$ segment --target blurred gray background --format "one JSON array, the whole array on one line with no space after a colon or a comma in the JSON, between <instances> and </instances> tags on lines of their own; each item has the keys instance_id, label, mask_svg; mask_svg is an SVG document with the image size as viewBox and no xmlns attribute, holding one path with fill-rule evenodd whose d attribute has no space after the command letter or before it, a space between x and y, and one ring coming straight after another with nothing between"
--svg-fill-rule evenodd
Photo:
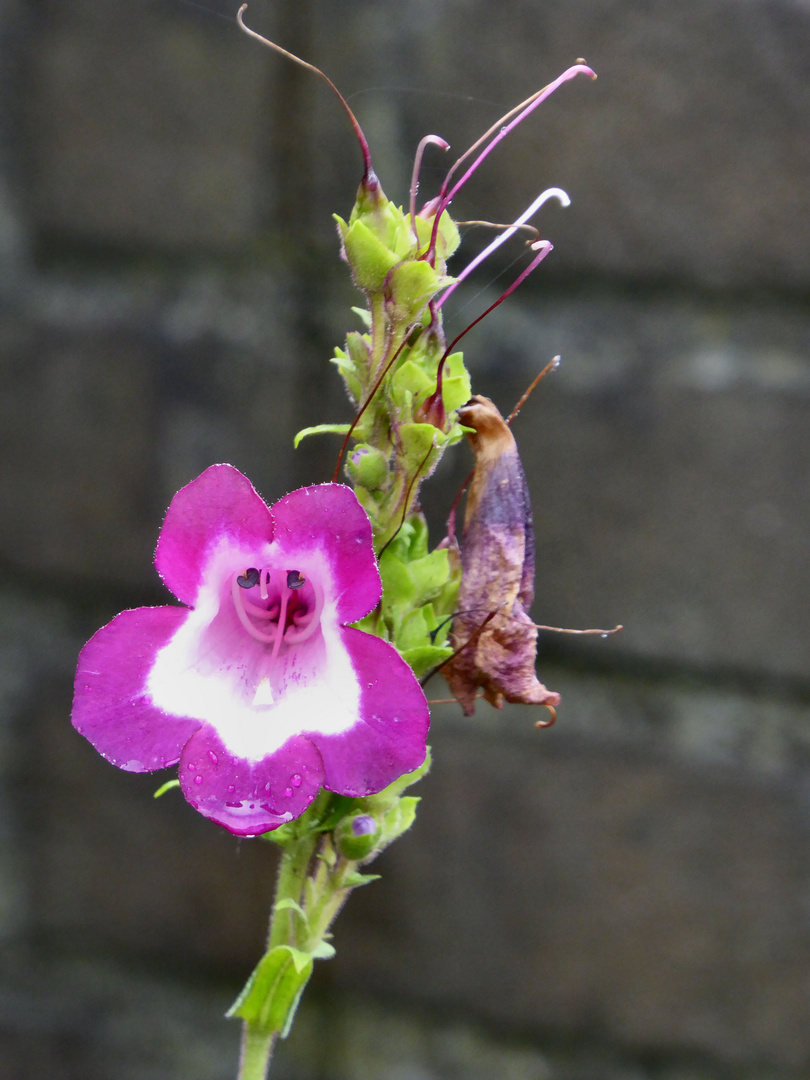
<instances>
[{"instance_id":1,"label":"blurred gray background","mask_svg":"<svg viewBox=\"0 0 810 1080\"><path fill-rule=\"evenodd\" d=\"M355 895L336 926L337 959L322 965L274 1076L295 1080L801 1080L810 1075L810 564L806 537L810 511L810 4L805 0L354 0L251 0L249 23L325 69L357 110L388 196L406 200L411 156L421 135L437 131L459 152L510 107L583 55L600 75L567 84L495 153L453 206L457 217L510 221L547 185L566 187L573 206L545 210L539 225L556 250L523 288L464 341L476 386L508 411L536 372L557 352L564 363L536 392L515 425L536 508L538 621L565 626L626 626L610 641L542 636L540 677L564 696L557 727L536 732L531 710L435 709L434 762L416 827L379 862L384 879ZM0 1079L5 1080L221 1080L234 1075L238 1027L219 1018L260 953L274 874L271 845L237 839L197 817L175 792L153 802L161 778L116 772L69 728L72 670L82 641L123 607L167 601L150 563L162 515L174 491L215 460L244 469L268 499L330 475L338 443L327 437L291 450L297 428L350 415L328 355L355 323L348 306L359 301L339 260L331 213L349 214L360 173L360 156L340 108L320 81L249 41L233 23L237 0L0 0L0 940ZM461 330L511 279L506 260L485 269L448 304L448 330ZM461 446L424 491L435 539L471 456ZM422 192L433 192L446 162L428 152Z\"/></svg>"}]
</instances>

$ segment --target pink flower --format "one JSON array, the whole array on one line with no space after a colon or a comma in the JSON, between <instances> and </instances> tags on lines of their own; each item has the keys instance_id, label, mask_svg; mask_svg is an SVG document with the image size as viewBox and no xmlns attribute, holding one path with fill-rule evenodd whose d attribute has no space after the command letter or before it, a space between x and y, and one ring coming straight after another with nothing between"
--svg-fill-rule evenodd
<instances>
[{"instance_id":1,"label":"pink flower","mask_svg":"<svg viewBox=\"0 0 810 1080\"><path fill-rule=\"evenodd\" d=\"M155 564L167 587L188 607L166 606L123 611L88 642L79 656L72 723L112 764L129 771L146 772L177 764L182 793L195 809L239 835L259 835L301 815L322 787L344 795L361 796L377 792L424 761L429 715L426 700L410 668L389 643L346 625L367 615L380 600L381 588L369 520L349 487L327 484L298 489L268 508L244 475L229 465L214 465L180 491L170 504L157 546Z\"/></svg>"}]
</instances>

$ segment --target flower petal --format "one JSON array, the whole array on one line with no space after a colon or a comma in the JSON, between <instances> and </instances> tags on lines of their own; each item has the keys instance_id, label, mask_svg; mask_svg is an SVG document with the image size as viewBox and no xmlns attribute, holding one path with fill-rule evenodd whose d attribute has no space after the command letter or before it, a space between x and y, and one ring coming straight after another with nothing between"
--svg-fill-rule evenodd
<instances>
[{"instance_id":1,"label":"flower petal","mask_svg":"<svg viewBox=\"0 0 810 1080\"><path fill-rule=\"evenodd\" d=\"M310 741L300 736L293 737L271 755L255 763L230 754L211 726L206 725L190 739L182 753L179 771L181 788L187 800L198 812L222 825L236 835L253 836L269 831L301 815L311 803L322 785L323 769L320 754Z\"/></svg>"},{"instance_id":2,"label":"flower petal","mask_svg":"<svg viewBox=\"0 0 810 1080\"><path fill-rule=\"evenodd\" d=\"M111 763L127 771L146 772L176 764L185 743L199 726L199 721L163 712L152 703L145 686L157 652L174 634L188 616L188 609L165 606L124 611L94 635L81 651L76 675L72 720L74 726Z\"/></svg>"},{"instance_id":3,"label":"flower petal","mask_svg":"<svg viewBox=\"0 0 810 1080\"><path fill-rule=\"evenodd\" d=\"M325 560L330 570L337 622L353 622L367 615L377 604L381 595L381 585L376 559L373 552L371 525L354 492L345 485L323 484L296 490L274 504L271 510L275 523L275 542L291 556L295 553L318 552Z\"/></svg>"},{"instance_id":4,"label":"flower petal","mask_svg":"<svg viewBox=\"0 0 810 1080\"><path fill-rule=\"evenodd\" d=\"M195 603L212 547L226 540L235 548L252 548L260 550L273 538L273 515L247 478L231 465L221 464L212 466L176 494L168 509L156 550L155 565L165 583L178 599L190 605Z\"/></svg>"},{"instance_id":5,"label":"flower petal","mask_svg":"<svg viewBox=\"0 0 810 1080\"><path fill-rule=\"evenodd\" d=\"M424 761L429 720L429 710L425 696L410 668L391 645L371 635L352 628L344 628L342 636L361 689L358 723L347 730L332 735L309 729L308 733L320 752L324 763L324 786L338 794L362 796L380 791L404 773L414 770Z\"/></svg>"}]
</instances>

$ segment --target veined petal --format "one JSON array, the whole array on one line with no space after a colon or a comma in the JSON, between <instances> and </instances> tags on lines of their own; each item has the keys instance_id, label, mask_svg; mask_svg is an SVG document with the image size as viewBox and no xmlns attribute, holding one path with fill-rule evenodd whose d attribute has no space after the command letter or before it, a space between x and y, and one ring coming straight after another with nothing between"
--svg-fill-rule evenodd
<instances>
[{"instance_id":1,"label":"veined petal","mask_svg":"<svg viewBox=\"0 0 810 1080\"><path fill-rule=\"evenodd\" d=\"M176 494L168 509L160 535L155 556L155 565L164 582L177 598L189 605L195 604L212 547L228 543L236 548L257 549L273 539L273 515L245 476L231 465L221 464L212 466Z\"/></svg>"},{"instance_id":2,"label":"veined petal","mask_svg":"<svg viewBox=\"0 0 810 1080\"><path fill-rule=\"evenodd\" d=\"M372 545L372 532L368 517L350 488L336 484L323 484L296 490L274 504L272 510L276 529L274 538L280 549L292 557L296 554L316 553L327 563L336 620L341 623L354 622L368 614L377 604L381 595L381 583Z\"/></svg>"},{"instance_id":3,"label":"veined petal","mask_svg":"<svg viewBox=\"0 0 810 1080\"><path fill-rule=\"evenodd\" d=\"M358 722L345 731L335 733L322 729L308 731L324 759L325 787L340 794L362 796L381 790L400 776L422 765L426 752L425 745L429 724L429 709L423 692L411 669L392 646L378 638L353 628L343 628L342 633L344 644L360 687Z\"/></svg>"},{"instance_id":4,"label":"veined petal","mask_svg":"<svg viewBox=\"0 0 810 1080\"><path fill-rule=\"evenodd\" d=\"M311 742L300 735L290 739L278 750L257 762L250 762L232 755L210 727L205 727L190 739L183 751L179 771L180 784L186 798L196 810L222 825L236 835L253 836L269 831L301 815L313 800L323 782L323 769L320 755Z\"/></svg>"},{"instance_id":5,"label":"veined petal","mask_svg":"<svg viewBox=\"0 0 810 1080\"><path fill-rule=\"evenodd\" d=\"M148 677L157 653L175 634L189 615L188 609L165 606L124 611L94 635L81 651L76 675L72 719L74 725L110 763L128 771L147 772L176 764L184 745L199 726L199 721L188 717L184 712L166 712L155 706L147 690Z\"/></svg>"}]
</instances>

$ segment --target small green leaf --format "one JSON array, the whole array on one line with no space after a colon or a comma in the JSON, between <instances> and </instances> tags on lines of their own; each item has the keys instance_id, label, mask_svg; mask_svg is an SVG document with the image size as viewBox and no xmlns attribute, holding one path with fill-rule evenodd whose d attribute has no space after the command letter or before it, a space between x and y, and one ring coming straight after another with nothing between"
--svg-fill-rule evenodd
<instances>
[{"instance_id":1,"label":"small green leaf","mask_svg":"<svg viewBox=\"0 0 810 1080\"><path fill-rule=\"evenodd\" d=\"M420 800L418 797L404 796L398 800L396 804L385 816L382 829L381 848L390 844L410 828L416 818L416 809Z\"/></svg>"},{"instance_id":2,"label":"small green leaf","mask_svg":"<svg viewBox=\"0 0 810 1080\"><path fill-rule=\"evenodd\" d=\"M327 941L321 940L315 947L310 955L315 959L320 959L327 960L333 958L336 953L336 949L329 943Z\"/></svg>"},{"instance_id":3,"label":"small green leaf","mask_svg":"<svg viewBox=\"0 0 810 1080\"><path fill-rule=\"evenodd\" d=\"M311 975L313 967L313 956L285 944L273 948L264 955L250 977L245 987L226 1015L230 1017L238 1017L267 1032L279 1032L284 1037L289 1028L302 993Z\"/></svg>"},{"instance_id":4,"label":"small green leaf","mask_svg":"<svg viewBox=\"0 0 810 1080\"><path fill-rule=\"evenodd\" d=\"M295 910L298 915L306 922L308 921L307 916L304 910L298 902L288 896L279 901L275 905L275 910L279 910L290 909Z\"/></svg>"},{"instance_id":5,"label":"small green leaf","mask_svg":"<svg viewBox=\"0 0 810 1080\"><path fill-rule=\"evenodd\" d=\"M303 439L316 434L347 434L350 428L350 424L322 424L303 429L297 433L294 439L294 447L296 450Z\"/></svg>"},{"instance_id":6,"label":"small green leaf","mask_svg":"<svg viewBox=\"0 0 810 1080\"><path fill-rule=\"evenodd\" d=\"M421 476L428 474L430 470L428 465L431 448L436 446L443 441L442 433L431 424L421 423L405 423L400 425L398 429L399 443L399 453L407 473L411 476L421 469Z\"/></svg>"},{"instance_id":7,"label":"small green leaf","mask_svg":"<svg viewBox=\"0 0 810 1080\"><path fill-rule=\"evenodd\" d=\"M344 879L344 886L347 888L357 888L381 879L381 875L375 874L348 873Z\"/></svg>"},{"instance_id":8,"label":"small green leaf","mask_svg":"<svg viewBox=\"0 0 810 1080\"><path fill-rule=\"evenodd\" d=\"M417 678L421 679L432 669L443 663L451 657L453 653L452 648L428 645L424 645L401 650L403 658L410 666Z\"/></svg>"},{"instance_id":9,"label":"small green leaf","mask_svg":"<svg viewBox=\"0 0 810 1080\"><path fill-rule=\"evenodd\" d=\"M355 282L358 287L368 292L381 291L390 270L401 261L400 255L393 251L382 241L360 220L355 220L343 235L343 242L347 260L351 268Z\"/></svg>"},{"instance_id":10,"label":"small green leaf","mask_svg":"<svg viewBox=\"0 0 810 1080\"><path fill-rule=\"evenodd\" d=\"M384 600L387 607L395 607L410 604L415 592L414 585L408 567L395 553L391 545L383 552L379 565L380 573L383 585Z\"/></svg>"},{"instance_id":11,"label":"small green leaf","mask_svg":"<svg viewBox=\"0 0 810 1080\"><path fill-rule=\"evenodd\" d=\"M370 311L367 308L353 307L350 309L356 314L357 314L367 329L370 329L372 320Z\"/></svg>"},{"instance_id":12,"label":"small green leaf","mask_svg":"<svg viewBox=\"0 0 810 1080\"><path fill-rule=\"evenodd\" d=\"M439 594L448 581L450 574L449 554L447 549L438 549L419 559L415 559L407 564L414 587L414 606L420 607L435 596Z\"/></svg>"},{"instance_id":13,"label":"small green leaf","mask_svg":"<svg viewBox=\"0 0 810 1080\"><path fill-rule=\"evenodd\" d=\"M157 799L163 795L168 791L181 785L178 779L173 779L166 782L157 789L154 793L153 798Z\"/></svg>"},{"instance_id":14,"label":"small green leaf","mask_svg":"<svg viewBox=\"0 0 810 1080\"><path fill-rule=\"evenodd\" d=\"M433 383L427 374L415 363L409 359L400 366L393 375L391 383L391 392L395 404L401 408L405 405L407 393L414 395L422 394L426 395L433 387Z\"/></svg>"},{"instance_id":15,"label":"small green leaf","mask_svg":"<svg viewBox=\"0 0 810 1080\"><path fill-rule=\"evenodd\" d=\"M413 322L439 288L438 276L432 266L423 260L405 260L391 270L386 281L387 304L389 316L394 323Z\"/></svg>"}]
</instances>

